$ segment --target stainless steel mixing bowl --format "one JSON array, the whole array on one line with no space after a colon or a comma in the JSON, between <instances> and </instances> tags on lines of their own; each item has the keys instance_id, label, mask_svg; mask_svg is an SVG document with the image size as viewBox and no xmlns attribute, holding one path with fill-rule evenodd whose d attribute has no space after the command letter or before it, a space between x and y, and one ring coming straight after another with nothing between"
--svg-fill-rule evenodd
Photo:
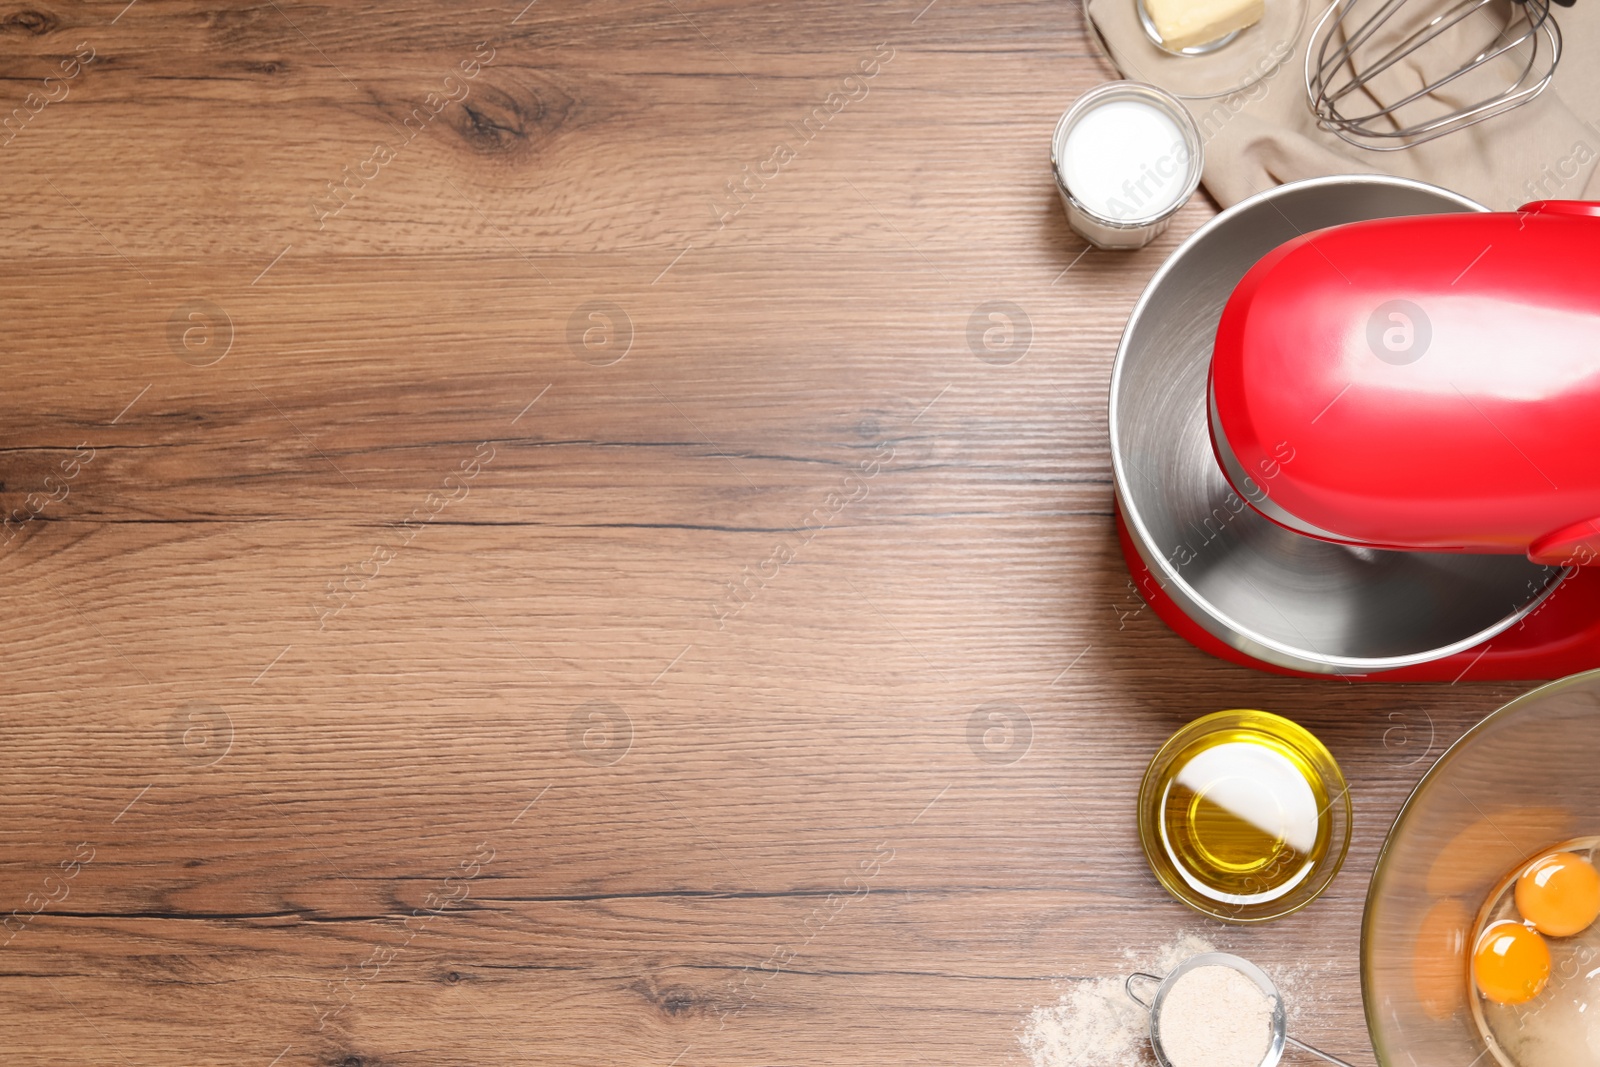
<instances>
[{"instance_id":1,"label":"stainless steel mixing bowl","mask_svg":"<svg viewBox=\"0 0 1600 1067\"><path fill-rule=\"evenodd\" d=\"M1225 301L1247 270L1266 252L1306 231L1364 219L1487 209L1452 192L1410 180L1379 175L1310 179L1274 188L1226 210L1190 237L1160 268L1129 316L1118 351L1110 390L1110 433L1117 501L1137 550L1164 590L1189 617L1214 636L1258 660L1299 671L1329 674L1366 674L1438 659L1482 643L1518 621L1552 591L1564 573L1515 556L1393 552L1340 546L1288 531L1258 514L1233 492L1216 462L1208 434L1207 379L1215 330Z\"/></svg>"},{"instance_id":2,"label":"stainless steel mixing bowl","mask_svg":"<svg viewBox=\"0 0 1600 1067\"><path fill-rule=\"evenodd\" d=\"M1479 910L1492 890L1527 860L1558 843L1600 832L1600 672L1588 672L1535 689L1488 716L1446 751L1422 779L1397 818L1377 862L1368 893L1361 940L1363 1001L1377 1059L1381 1067L1495 1067L1472 1018L1467 954Z\"/></svg>"}]
</instances>

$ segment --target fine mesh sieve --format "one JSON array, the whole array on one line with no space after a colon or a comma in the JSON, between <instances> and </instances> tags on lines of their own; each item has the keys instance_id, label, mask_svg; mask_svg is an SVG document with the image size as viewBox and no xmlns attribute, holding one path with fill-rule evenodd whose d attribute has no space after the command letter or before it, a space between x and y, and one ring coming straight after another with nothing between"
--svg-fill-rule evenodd
<instances>
[{"instance_id":1,"label":"fine mesh sieve","mask_svg":"<svg viewBox=\"0 0 1600 1067\"><path fill-rule=\"evenodd\" d=\"M1347 1062L1297 1040L1287 1034L1286 1014L1281 994L1268 975L1253 963L1238 956L1219 952L1208 952L1191 957L1173 969L1165 978L1142 972L1131 973L1125 981L1125 990L1130 999L1150 1012L1150 1038L1152 1050L1161 1067L1175 1067L1161 1040L1161 1013L1167 997L1179 978L1193 970L1209 966L1221 966L1234 970L1252 981L1268 999L1271 1005L1271 1037L1267 1051L1259 1067L1276 1067L1287 1044L1341 1067L1353 1067ZM1158 987L1150 1001L1143 1000L1134 990L1135 979L1157 983Z\"/></svg>"}]
</instances>

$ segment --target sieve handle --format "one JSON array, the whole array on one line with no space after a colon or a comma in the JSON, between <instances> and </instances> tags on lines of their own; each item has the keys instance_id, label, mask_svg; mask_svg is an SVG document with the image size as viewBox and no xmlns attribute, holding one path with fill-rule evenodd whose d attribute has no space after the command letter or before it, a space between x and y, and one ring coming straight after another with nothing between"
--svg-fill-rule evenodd
<instances>
[{"instance_id":1,"label":"sieve handle","mask_svg":"<svg viewBox=\"0 0 1600 1067\"><path fill-rule=\"evenodd\" d=\"M1303 1051L1311 1054L1340 1067L1354 1067L1343 1060L1322 1051L1291 1036L1286 1035L1285 1039L1287 1043Z\"/></svg>"},{"instance_id":2,"label":"sieve handle","mask_svg":"<svg viewBox=\"0 0 1600 1067\"><path fill-rule=\"evenodd\" d=\"M1140 998L1138 994L1134 992L1133 984L1136 979L1142 979L1160 985L1163 981L1162 977L1142 972L1134 972L1127 977L1124 984L1125 991L1129 998L1148 1011L1151 1007L1151 1003Z\"/></svg>"}]
</instances>

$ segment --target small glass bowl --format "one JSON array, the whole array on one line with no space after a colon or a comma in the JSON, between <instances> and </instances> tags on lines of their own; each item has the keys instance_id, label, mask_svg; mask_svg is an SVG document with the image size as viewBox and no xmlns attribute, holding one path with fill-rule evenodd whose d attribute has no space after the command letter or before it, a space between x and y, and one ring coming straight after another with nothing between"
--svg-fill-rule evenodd
<instances>
[{"instance_id":1,"label":"small glass bowl","mask_svg":"<svg viewBox=\"0 0 1600 1067\"><path fill-rule=\"evenodd\" d=\"M1164 233L1177 213L1193 196L1201 180L1204 157L1204 139L1195 119L1179 99L1158 86L1132 81L1108 81L1085 91L1059 119L1051 140L1051 164L1058 192L1072 229L1096 247L1108 250L1132 250L1143 248ZM1172 203L1142 217L1114 218L1102 214L1078 199L1066 180L1069 136L1077 122L1097 107L1117 101L1131 101L1149 106L1164 114L1177 127L1183 142L1180 152L1157 161L1182 166L1185 179L1179 195Z\"/></svg>"},{"instance_id":2,"label":"small glass bowl","mask_svg":"<svg viewBox=\"0 0 1600 1067\"><path fill-rule=\"evenodd\" d=\"M1306 907L1326 889L1342 866L1351 839L1352 809L1345 779L1331 753L1314 735L1289 719L1259 710L1231 709L1200 717L1177 731L1152 758L1141 783L1137 811L1141 845L1153 874L1169 894L1198 912L1228 923L1251 924L1277 919ZM1274 890L1272 895L1242 896L1207 888L1205 875L1184 864L1179 849L1168 847L1164 809L1168 790L1180 769L1177 761L1199 741L1217 734L1232 734L1232 739L1262 745L1274 751L1304 777L1314 796L1325 798L1317 820L1327 819L1326 845L1297 879Z\"/></svg>"}]
</instances>

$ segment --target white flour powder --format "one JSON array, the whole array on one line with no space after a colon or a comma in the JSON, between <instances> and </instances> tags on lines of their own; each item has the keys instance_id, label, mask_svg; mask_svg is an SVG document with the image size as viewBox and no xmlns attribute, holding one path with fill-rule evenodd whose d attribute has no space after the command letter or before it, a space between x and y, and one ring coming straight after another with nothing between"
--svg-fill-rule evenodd
<instances>
[{"instance_id":1,"label":"white flour powder","mask_svg":"<svg viewBox=\"0 0 1600 1067\"><path fill-rule=\"evenodd\" d=\"M1145 1011L1128 999L1120 976L1078 979L1056 1004L1035 1008L1026 1021L1020 1040L1034 1067L1154 1067L1148 1044L1149 1019ZM1125 960L1128 969L1164 975L1190 956L1213 950L1213 946L1196 936L1186 936L1158 950L1152 958L1140 959L1131 951Z\"/></svg>"},{"instance_id":2,"label":"white flour powder","mask_svg":"<svg viewBox=\"0 0 1600 1067\"><path fill-rule=\"evenodd\" d=\"M1194 955L1217 950L1209 941L1194 935L1185 935L1149 954L1128 950L1118 975L1075 979L1056 1003L1037 1007L1026 1017L1019 1040L1033 1067L1156 1067L1148 1043L1148 1014L1128 999L1122 987L1125 975L1136 970L1163 976ZM1293 967L1272 968L1271 974L1285 1002L1290 1032L1298 1030L1304 1011L1314 1015L1328 1003L1311 978L1313 966L1304 964ZM1143 983L1140 994L1147 997L1155 992L1152 983Z\"/></svg>"},{"instance_id":3,"label":"white flour powder","mask_svg":"<svg viewBox=\"0 0 1600 1067\"><path fill-rule=\"evenodd\" d=\"M1260 1067L1270 1045L1272 1002L1253 980L1233 968L1225 966L1201 966L1180 976L1166 992L1160 1015L1159 1035L1161 1046L1173 1067Z\"/></svg>"},{"instance_id":4,"label":"white flour powder","mask_svg":"<svg viewBox=\"0 0 1600 1067\"><path fill-rule=\"evenodd\" d=\"M1035 1067L1123 1067L1151 1062L1142 1050L1148 1027L1148 1015L1125 996L1121 978L1079 979L1056 1005L1034 1009L1021 1040Z\"/></svg>"}]
</instances>

